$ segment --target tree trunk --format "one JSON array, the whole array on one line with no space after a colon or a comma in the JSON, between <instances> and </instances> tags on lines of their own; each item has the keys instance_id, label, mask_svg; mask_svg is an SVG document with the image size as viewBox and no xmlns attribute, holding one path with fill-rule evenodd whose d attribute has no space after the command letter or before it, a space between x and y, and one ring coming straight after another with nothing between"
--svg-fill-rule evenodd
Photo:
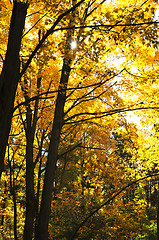
<instances>
[{"instance_id":1,"label":"tree trunk","mask_svg":"<svg viewBox=\"0 0 159 240\"><path fill-rule=\"evenodd\" d=\"M36 211L36 204L37 202L35 197L34 186L34 169L33 146L36 128L38 117L37 118L38 111L39 99L37 99L35 103L34 110L34 114L32 114L32 110L30 106L30 105L29 101L27 107L26 119L26 123L24 122L23 121L26 134L27 145L26 146L26 214L25 221L24 234L23 239L26 240L32 240L34 229L34 223ZM23 89L25 98L26 102L30 99L28 91ZM41 78L40 76L37 80L37 88L39 89L41 85ZM27 82L25 79L24 81L27 87Z\"/></svg>"},{"instance_id":2,"label":"tree trunk","mask_svg":"<svg viewBox=\"0 0 159 240\"><path fill-rule=\"evenodd\" d=\"M33 143L34 139L31 126L29 127L31 128L27 128L27 137L26 156L26 208L25 221L24 234L23 239L26 240L32 240L33 232L34 221L35 215L35 206L36 200L35 202L34 183L34 173L33 154Z\"/></svg>"},{"instance_id":3,"label":"tree trunk","mask_svg":"<svg viewBox=\"0 0 159 240\"><path fill-rule=\"evenodd\" d=\"M14 175L13 177L13 196L14 210L14 239L17 240L18 240L17 231L17 204L16 195L15 188L14 179Z\"/></svg>"},{"instance_id":4,"label":"tree trunk","mask_svg":"<svg viewBox=\"0 0 159 240\"><path fill-rule=\"evenodd\" d=\"M57 98L53 124L49 148L48 157L45 174L44 184L41 204L39 216L36 236L35 240L47 240L48 238L48 226L50 213L52 196L53 184L55 177L56 167L58 152L58 148L60 140L61 130L63 125L64 115L64 107L66 99L66 90L70 72L71 70L70 65L70 61L66 61L66 59L64 59L61 77L60 84L60 86Z\"/></svg>"},{"instance_id":5,"label":"tree trunk","mask_svg":"<svg viewBox=\"0 0 159 240\"><path fill-rule=\"evenodd\" d=\"M14 100L19 78L20 66L19 54L21 45L21 41L27 12L28 5L24 2L14 1L10 26L7 50L3 67L0 78L0 177L4 169L4 160L6 148L8 140L13 112Z\"/></svg>"}]
</instances>

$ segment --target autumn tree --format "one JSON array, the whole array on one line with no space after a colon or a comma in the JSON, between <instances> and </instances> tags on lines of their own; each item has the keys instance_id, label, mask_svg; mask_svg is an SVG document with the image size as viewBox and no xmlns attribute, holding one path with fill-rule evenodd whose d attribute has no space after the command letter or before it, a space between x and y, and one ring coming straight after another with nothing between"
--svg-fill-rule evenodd
<instances>
[{"instance_id":1,"label":"autumn tree","mask_svg":"<svg viewBox=\"0 0 159 240\"><path fill-rule=\"evenodd\" d=\"M1 21L4 30L9 32L7 50L0 55L4 60L2 68L0 89L2 98L1 107L0 133L1 174L4 168L4 157L11 125L12 115L21 123L21 127L25 133L22 137L27 149L21 155L27 165L23 169L25 177L26 191L26 215L24 233L24 239L31 239L35 231L35 239L48 239L48 228L52 197L52 192L54 192L60 155L65 157L65 149L73 149L80 146L84 138L91 139L90 135L95 135L103 131L103 127L107 129L104 134L99 134L99 140L92 139L92 146L86 146L98 150L104 146L106 154L112 148L109 134L114 128L114 123L122 124L124 116L115 114L123 112L142 109L157 108L153 101L142 105L140 96L134 100L131 94L127 97L130 91L133 97L137 91L142 95L141 86L137 75L133 74L133 67L138 65L137 74L142 72L140 65L145 66L148 61L143 52L149 50L148 54L157 56L157 35L156 24L153 19L156 6L154 2L149 3L140 1L134 4L121 1L109 4L105 1L63 1L51 3L50 1L20 1L14 0L10 28L6 29ZM82 187L90 184L89 180L98 164L94 163L95 168L90 171L90 176L86 178L85 162L81 162L81 156L79 153L80 163L80 182ZM5 5L6 1L2 1L1 6L7 23ZM111 62L115 58L124 59L120 64ZM110 161L116 166L119 161L113 156ZM11 176L15 170L9 159ZM85 131L82 125L86 125L92 131ZM122 159L124 151L120 145L120 154ZM102 144L106 137L107 146ZM100 183L100 173L96 180ZM152 56L151 61L154 65L155 60ZM11 4L7 1L7 5L11 8ZM69 139L73 139L74 146ZM145 80L148 70L144 75ZM135 87L139 83L139 89ZM97 160L95 152L93 156ZM61 187L63 181L61 177ZM15 141L15 135L12 140ZM14 203L16 206L17 199ZM91 165L91 161L87 165ZM12 126L14 127L14 120Z\"/></svg>"}]
</instances>

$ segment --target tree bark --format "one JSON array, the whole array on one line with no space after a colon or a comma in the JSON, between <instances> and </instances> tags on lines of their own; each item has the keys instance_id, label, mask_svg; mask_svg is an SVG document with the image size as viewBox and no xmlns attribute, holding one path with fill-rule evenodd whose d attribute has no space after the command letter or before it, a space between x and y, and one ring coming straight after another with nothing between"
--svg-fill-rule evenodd
<instances>
[{"instance_id":1,"label":"tree bark","mask_svg":"<svg viewBox=\"0 0 159 240\"><path fill-rule=\"evenodd\" d=\"M33 232L34 221L35 215L35 206L36 200L35 202L34 183L34 173L33 154L33 148L34 136L34 132L31 125L32 116L31 112L30 112L27 114L30 115L28 121L30 124L30 126L27 127L26 132L27 143L26 148L26 208L25 221L24 234L23 239L26 240L32 240ZM31 109L27 110L29 111L30 110L31 111Z\"/></svg>"},{"instance_id":2,"label":"tree bark","mask_svg":"<svg viewBox=\"0 0 159 240\"><path fill-rule=\"evenodd\" d=\"M66 90L70 72L71 70L70 65L70 61L66 61L66 59L64 59L61 77L60 84L60 86L57 98L53 124L49 148L48 157L45 174L44 185L43 189L42 198L40 210L38 221L38 225L36 235L36 240L47 240L48 238L48 226L51 207L52 194L53 188L53 184L55 177L56 170L56 166L58 154L58 148L60 140L61 130L63 125L64 115L64 107L66 99Z\"/></svg>"},{"instance_id":3,"label":"tree bark","mask_svg":"<svg viewBox=\"0 0 159 240\"><path fill-rule=\"evenodd\" d=\"M25 221L24 234L23 239L26 240L32 240L34 229L34 223L36 211L36 204L37 202L35 197L34 186L34 168L35 166L33 158L34 154L33 153L33 146L36 128L38 117L37 118L39 101L38 97L35 103L34 108L33 114L28 100L30 99L29 94L27 90L23 89L26 102L28 101L26 117L26 123L24 122L23 121L26 134L26 139L27 143L26 148L26 208ZM37 80L37 89L39 89L41 85L41 78L40 76ZM27 82L25 79L25 83L27 87Z\"/></svg>"},{"instance_id":4,"label":"tree bark","mask_svg":"<svg viewBox=\"0 0 159 240\"><path fill-rule=\"evenodd\" d=\"M28 4L23 2L15 1L14 2L10 26L7 50L3 67L0 78L0 177L4 169L4 161L5 153L9 135L11 124L15 95L18 83L20 71L20 65L19 54L21 45L21 41L27 12Z\"/></svg>"}]
</instances>

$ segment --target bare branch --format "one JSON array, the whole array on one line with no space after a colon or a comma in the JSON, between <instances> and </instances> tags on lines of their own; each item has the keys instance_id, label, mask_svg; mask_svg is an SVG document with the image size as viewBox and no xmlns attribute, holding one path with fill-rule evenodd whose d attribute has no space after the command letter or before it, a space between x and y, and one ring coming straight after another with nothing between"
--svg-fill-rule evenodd
<instances>
[{"instance_id":1,"label":"bare branch","mask_svg":"<svg viewBox=\"0 0 159 240\"><path fill-rule=\"evenodd\" d=\"M159 21L154 21L146 22L136 23L124 24L120 24L118 23L122 21L120 21L118 22L117 23L112 25L113 24L105 24L93 25L77 26L62 28L58 28L53 31L53 32L60 31L75 29L92 28L90 29L100 28L98 29L103 28L111 28L111 29L115 27L132 27L146 25L151 25L159 23Z\"/></svg>"},{"instance_id":2,"label":"bare branch","mask_svg":"<svg viewBox=\"0 0 159 240\"><path fill-rule=\"evenodd\" d=\"M54 97L54 96L41 97L41 96L55 93L61 92L74 90L78 90L90 88L97 86L97 87L101 86L101 84L103 85L104 83L110 80L116 76L117 76L122 72L125 70L123 68L123 70L118 73L119 74L114 74L113 77L111 77L102 82L100 81L94 84L87 85L85 86L75 87L64 89L56 90L52 91L48 91L44 92L32 97L26 101L20 103L14 107L13 112L20 106L25 105L29 102L34 101L38 98L41 99L55 98Z\"/></svg>"},{"instance_id":3,"label":"bare branch","mask_svg":"<svg viewBox=\"0 0 159 240\"><path fill-rule=\"evenodd\" d=\"M87 112L75 114L72 116L66 119L65 118L65 122L64 124L80 123L94 119L100 118L113 115L118 113L122 113L131 111L144 110L159 110L159 107L138 107L132 108L135 106L130 106L130 108L122 108L110 110L102 112L89 112L91 113ZM87 118L75 121L69 121L75 118L81 116L94 116L92 117L87 117Z\"/></svg>"},{"instance_id":4,"label":"bare branch","mask_svg":"<svg viewBox=\"0 0 159 240\"><path fill-rule=\"evenodd\" d=\"M39 22L48 14L48 12L44 14L41 18L37 20L35 24L26 32L23 34L22 38L28 34L37 24Z\"/></svg>"}]
</instances>

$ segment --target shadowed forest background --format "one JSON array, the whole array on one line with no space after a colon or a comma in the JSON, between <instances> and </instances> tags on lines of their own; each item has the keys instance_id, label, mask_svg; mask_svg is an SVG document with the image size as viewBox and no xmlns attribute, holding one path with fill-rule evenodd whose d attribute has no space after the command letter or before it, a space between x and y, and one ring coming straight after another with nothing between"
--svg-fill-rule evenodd
<instances>
[{"instance_id":1,"label":"shadowed forest background","mask_svg":"<svg viewBox=\"0 0 159 240\"><path fill-rule=\"evenodd\" d=\"M1 0L0 7L0 165L0 239L32 240L88 240L92 239L123 240L159 240L159 95L158 91L159 83L159 43L158 22L159 4L157 0L122 1L118 0L12 0Z\"/></svg>"}]
</instances>

